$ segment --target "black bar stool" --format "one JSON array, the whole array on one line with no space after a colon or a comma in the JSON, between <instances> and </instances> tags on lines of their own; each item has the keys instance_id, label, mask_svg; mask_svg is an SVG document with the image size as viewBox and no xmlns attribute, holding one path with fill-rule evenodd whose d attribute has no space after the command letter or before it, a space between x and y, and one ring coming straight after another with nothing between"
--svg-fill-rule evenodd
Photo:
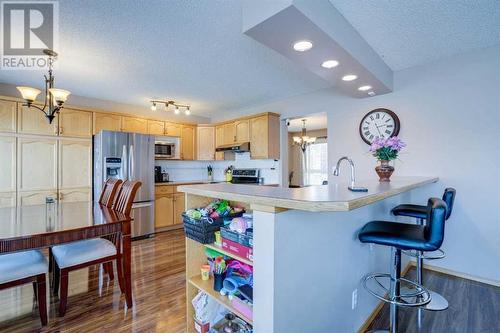
<instances>
[{"instance_id":1,"label":"black bar stool","mask_svg":"<svg viewBox=\"0 0 500 333\"><path fill-rule=\"evenodd\" d=\"M428 207L423 205L405 204L401 204L392 209L392 214L396 216L404 216L416 218L419 225L424 225L427 218ZM427 254L422 251L403 251L403 253L416 258L417 270L416 268L417 278L416 283L423 285L423 260L433 260L445 258L444 250L438 249L432 254ZM440 311L448 308L448 301L441 295L433 291L430 291L433 300L421 308L433 311ZM452 212L456 191L454 188L446 188L442 198L447 205L446 220L448 220Z\"/></svg>"},{"instance_id":2,"label":"black bar stool","mask_svg":"<svg viewBox=\"0 0 500 333\"><path fill-rule=\"evenodd\" d=\"M407 279L401 278L401 250L435 251L443 243L446 212L446 204L443 200L436 198L430 198L427 207L428 215L427 226L385 221L373 221L366 224L361 230L358 237L361 242L390 246L392 250L391 267L391 274L377 273L366 275L363 279L363 285L368 292L379 299L390 304L390 333L398 333L398 306L413 307L419 307L429 303L431 299L430 292L420 284ZM401 292L402 283L411 286L413 291L405 294ZM376 287L380 289L383 293L378 293L369 286L369 282L374 282ZM390 288L386 287L380 280L390 278Z\"/></svg>"}]
</instances>

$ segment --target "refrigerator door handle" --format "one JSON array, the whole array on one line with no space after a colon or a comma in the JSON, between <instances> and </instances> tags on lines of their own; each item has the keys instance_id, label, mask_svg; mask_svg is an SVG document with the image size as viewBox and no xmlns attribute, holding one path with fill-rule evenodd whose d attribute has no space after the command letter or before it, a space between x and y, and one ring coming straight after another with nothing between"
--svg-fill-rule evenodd
<instances>
[{"instance_id":1,"label":"refrigerator door handle","mask_svg":"<svg viewBox=\"0 0 500 333\"><path fill-rule=\"evenodd\" d=\"M128 180L128 165L127 150L125 145L123 145L122 158L121 163L122 171L122 175L123 181Z\"/></svg>"},{"instance_id":2,"label":"refrigerator door handle","mask_svg":"<svg viewBox=\"0 0 500 333\"><path fill-rule=\"evenodd\" d=\"M133 180L134 172L134 150L133 145L130 145L130 154L129 158L130 164L129 176L128 178L129 180Z\"/></svg>"}]
</instances>

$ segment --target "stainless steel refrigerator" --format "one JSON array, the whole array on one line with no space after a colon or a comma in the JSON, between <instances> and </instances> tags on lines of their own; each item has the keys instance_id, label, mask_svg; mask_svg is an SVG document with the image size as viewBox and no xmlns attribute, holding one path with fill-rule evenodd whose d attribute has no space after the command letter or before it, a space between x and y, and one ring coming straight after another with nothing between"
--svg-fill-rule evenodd
<instances>
[{"instance_id":1,"label":"stainless steel refrigerator","mask_svg":"<svg viewBox=\"0 0 500 333\"><path fill-rule=\"evenodd\" d=\"M94 145L93 149L94 167L93 182L94 200L98 200L104 183L107 178L118 178L124 180L137 180L143 182L137 193L132 208L132 238L146 237L154 233L154 190L155 186L154 179L154 136L140 134L109 131L102 131L94 136Z\"/></svg>"}]
</instances>

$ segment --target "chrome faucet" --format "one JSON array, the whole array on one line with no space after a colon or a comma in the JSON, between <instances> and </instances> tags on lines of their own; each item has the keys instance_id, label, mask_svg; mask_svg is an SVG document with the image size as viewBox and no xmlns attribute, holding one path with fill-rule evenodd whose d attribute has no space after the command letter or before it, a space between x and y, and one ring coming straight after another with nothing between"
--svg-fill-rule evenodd
<instances>
[{"instance_id":1,"label":"chrome faucet","mask_svg":"<svg viewBox=\"0 0 500 333\"><path fill-rule=\"evenodd\" d=\"M334 177L335 176L339 176L339 172L341 163L345 160L349 162L351 174L350 175L350 186L348 186L348 189L355 192L367 192L368 190L367 188L361 187L356 187L355 184L355 169L354 162L349 157L345 156L339 159L333 172Z\"/></svg>"}]
</instances>

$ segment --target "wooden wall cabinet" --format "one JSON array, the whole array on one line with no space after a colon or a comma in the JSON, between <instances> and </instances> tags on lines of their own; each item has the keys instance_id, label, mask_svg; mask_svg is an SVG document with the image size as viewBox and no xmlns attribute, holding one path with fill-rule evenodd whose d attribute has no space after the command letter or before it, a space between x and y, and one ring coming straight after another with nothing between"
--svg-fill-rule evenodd
<instances>
[{"instance_id":1,"label":"wooden wall cabinet","mask_svg":"<svg viewBox=\"0 0 500 333\"><path fill-rule=\"evenodd\" d=\"M56 189L49 191L36 191L18 192L17 204L18 206L41 205L45 204L47 198L51 198L57 201L58 194Z\"/></svg>"},{"instance_id":2,"label":"wooden wall cabinet","mask_svg":"<svg viewBox=\"0 0 500 333\"><path fill-rule=\"evenodd\" d=\"M165 129L165 123L162 121L148 120L147 122L148 130L148 134L153 135L164 135Z\"/></svg>"},{"instance_id":3,"label":"wooden wall cabinet","mask_svg":"<svg viewBox=\"0 0 500 333\"><path fill-rule=\"evenodd\" d=\"M0 136L0 192L16 192L16 138L11 136Z\"/></svg>"},{"instance_id":4,"label":"wooden wall cabinet","mask_svg":"<svg viewBox=\"0 0 500 333\"><path fill-rule=\"evenodd\" d=\"M59 114L59 129L58 133L60 136L73 137L79 137L88 138L92 137L92 128L93 118L91 112L64 108Z\"/></svg>"},{"instance_id":5,"label":"wooden wall cabinet","mask_svg":"<svg viewBox=\"0 0 500 333\"><path fill-rule=\"evenodd\" d=\"M197 126L197 160L215 160L215 128L212 126Z\"/></svg>"},{"instance_id":6,"label":"wooden wall cabinet","mask_svg":"<svg viewBox=\"0 0 500 333\"><path fill-rule=\"evenodd\" d=\"M50 125L44 113L34 108L30 108L23 106L19 103L18 112L18 132L21 133L28 134L51 135L51 136L58 135L58 120L59 116L57 115ZM41 104L40 107L44 107Z\"/></svg>"},{"instance_id":7,"label":"wooden wall cabinet","mask_svg":"<svg viewBox=\"0 0 500 333\"><path fill-rule=\"evenodd\" d=\"M195 158L195 131L196 127L188 125L182 125L181 140L181 159L186 160L194 160Z\"/></svg>"},{"instance_id":8,"label":"wooden wall cabinet","mask_svg":"<svg viewBox=\"0 0 500 333\"><path fill-rule=\"evenodd\" d=\"M0 100L0 132L16 132L16 117L17 103L12 101Z\"/></svg>"},{"instance_id":9,"label":"wooden wall cabinet","mask_svg":"<svg viewBox=\"0 0 500 333\"><path fill-rule=\"evenodd\" d=\"M16 207L16 192L14 191L12 192L0 192L0 208L12 207ZM5 226L2 221L2 229ZM14 221L15 219L15 212L13 212L14 214ZM1 219L4 216L0 216Z\"/></svg>"},{"instance_id":10,"label":"wooden wall cabinet","mask_svg":"<svg viewBox=\"0 0 500 333\"><path fill-rule=\"evenodd\" d=\"M250 142L250 126L249 121L250 120L247 119L243 120L239 120L235 122L236 143Z\"/></svg>"},{"instance_id":11,"label":"wooden wall cabinet","mask_svg":"<svg viewBox=\"0 0 500 333\"><path fill-rule=\"evenodd\" d=\"M130 117L122 117L122 131L124 132L128 132L144 134L148 134L148 121L145 119Z\"/></svg>"},{"instance_id":12,"label":"wooden wall cabinet","mask_svg":"<svg viewBox=\"0 0 500 333\"><path fill-rule=\"evenodd\" d=\"M90 188L92 185L92 142L89 140L69 140L61 139L59 142L59 156L58 154L59 168L58 172L59 178L58 189L85 188Z\"/></svg>"},{"instance_id":13,"label":"wooden wall cabinet","mask_svg":"<svg viewBox=\"0 0 500 333\"><path fill-rule=\"evenodd\" d=\"M17 169L17 178L18 182L17 186L19 191L28 191L41 190L56 191L57 187L57 139L25 138L18 138Z\"/></svg>"},{"instance_id":14,"label":"wooden wall cabinet","mask_svg":"<svg viewBox=\"0 0 500 333\"><path fill-rule=\"evenodd\" d=\"M267 114L250 119L250 139L251 159L279 159L280 155L280 135L279 116L274 114Z\"/></svg>"},{"instance_id":15,"label":"wooden wall cabinet","mask_svg":"<svg viewBox=\"0 0 500 333\"><path fill-rule=\"evenodd\" d=\"M227 123L223 125L224 130L223 139L223 143L224 145L231 144L236 142L236 129L235 122L230 122L232 123Z\"/></svg>"},{"instance_id":16,"label":"wooden wall cabinet","mask_svg":"<svg viewBox=\"0 0 500 333\"><path fill-rule=\"evenodd\" d=\"M59 192L58 197L59 201L66 202L88 202L92 201L91 188L82 188L80 189L60 189Z\"/></svg>"},{"instance_id":17,"label":"wooden wall cabinet","mask_svg":"<svg viewBox=\"0 0 500 333\"><path fill-rule=\"evenodd\" d=\"M93 134L96 134L103 130L117 131L121 131L122 125L121 121L122 117L114 114L100 113L95 112L93 116Z\"/></svg>"},{"instance_id":18,"label":"wooden wall cabinet","mask_svg":"<svg viewBox=\"0 0 500 333\"><path fill-rule=\"evenodd\" d=\"M180 137L181 135L182 129L182 125L177 123L167 122L165 122L165 129L164 134L168 136L173 136Z\"/></svg>"}]
</instances>

